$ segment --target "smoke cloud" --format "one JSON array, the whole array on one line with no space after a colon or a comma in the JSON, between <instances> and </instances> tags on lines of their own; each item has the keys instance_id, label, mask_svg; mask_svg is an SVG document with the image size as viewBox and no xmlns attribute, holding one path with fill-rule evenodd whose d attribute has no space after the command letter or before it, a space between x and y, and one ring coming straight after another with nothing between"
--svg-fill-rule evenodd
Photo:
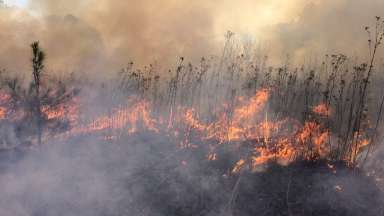
<instances>
[{"instance_id":1,"label":"smoke cloud","mask_svg":"<svg viewBox=\"0 0 384 216\"><path fill-rule=\"evenodd\" d=\"M171 0L158 2L147 0L138 2L129 0L98 1L84 0L80 1L68 0L35 0L29 2L25 9L3 6L0 10L0 37L3 42L0 46L1 57L0 62L1 67L14 71L28 70L29 50L28 44L35 40L39 40L48 53L48 68L53 71L69 72L76 71L103 73L120 69L131 61L141 65L158 62L171 67L180 55L194 61L205 55L219 54L224 40L224 33L228 30L234 31L241 42L245 36L266 47L269 55L274 59L280 59L288 54L302 61L307 58L328 53L342 53L364 57L368 52L365 33L363 27L373 23L375 15L380 15L384 4L381 0L373 0L368 2L361 0L324 1L314 0L309 1L299 0L280 1L276 0L268 1L264 0L254 1L249 0L235 1L202 1Z\"/></svg>"}]
</instances>

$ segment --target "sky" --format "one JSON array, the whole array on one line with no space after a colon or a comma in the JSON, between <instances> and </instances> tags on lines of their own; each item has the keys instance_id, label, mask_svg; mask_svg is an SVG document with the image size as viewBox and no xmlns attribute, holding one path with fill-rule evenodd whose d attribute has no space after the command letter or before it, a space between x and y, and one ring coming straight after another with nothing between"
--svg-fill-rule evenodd
<instances>
[{"instance_id":1,"label":"sky","mask_svg":"<svg viewBox=\"0 0 384 216\"><path fill-rule=\"evenodd\" d=\"M15 6L19 7L24 8L27 6L28 2L28 0L4 0L4 3L11 6Z\"/></svg>"},{"instance_id":2,"label":"sky","mask_svg":"<svg viewBox=\"0 0 384 216\"><path fill-rule=\"evenodd\" d=\"M223 47L225 31L230 30L236 33L236 38L241 44L246 39L265 48L266 55L270 56L271 61L282 59L289 55L299 63L328 54L341 53L350 55L363 56L367 54L367 36L363 29L367 25L374 25L374 15L383 15L384 1L378 0L211 0L99 0L5 0L6 4L18 6L0 8L0 39L8 43L0 43L0 68L15 71L23 71L29 67L29 44L38 39L47 53L47 68L53 71L90 71L101 73L108 71L115 71L125 66L131 61L141 65L158 62L171 66L181 55L192 61L196 61L202 56L219 54Z\"/></svg>"}]
</instances>

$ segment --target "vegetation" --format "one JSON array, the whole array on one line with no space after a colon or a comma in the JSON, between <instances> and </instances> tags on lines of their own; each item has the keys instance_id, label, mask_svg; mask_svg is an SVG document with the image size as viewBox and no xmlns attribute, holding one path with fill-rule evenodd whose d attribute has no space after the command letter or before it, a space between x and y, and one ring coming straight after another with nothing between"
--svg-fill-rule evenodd
<instances>
[{"instance_id":1,"label":"vegetation","mask_svg":"<svg viewBox=\"0 0 384 216\"><path fill-rule=\"evenodd\" d=\"M45 53L40 49L38 41L31 44L32 52L32 71L33 79L25 86L23 80L18 77L13 77L5 72L1 73L2 83L1 89L2 91L2 106L5 107L2 124L12 127L17 139L9 140L9 134L5 134L2 138L4 143L9 147L23 147L31 145L33 141L33 137L37 137L37 144L41 146L43 134L46 131L56 132L68 129L68 119L62 118L62 116L55 116L55 112L59 110L75 96L77 89L73 88L68 89L62 80L43 75ZM50 111L54 112L50 116Z\"/></svg>"},{"instance_id":2,"label":"vegetation","mask_svg":"<svg viewBox=\"0 0 384 216\"><path fill-rule=\"evenodd\" d=\"M354 65L353 61L343 54L327 55L321 65L304 65L298 68L292 68L288 62L280 68L267 67L268 56L260 56L248 47L237 48L233 39L233 33L228 32L226 36L226 42L221 58L202 58L198 66L187 62L181 57L174 71L169 69L168 74L162 74L152 65L141 70L134 68L133 63L119 73L116 81L121 82L114 91L119 92L123 91L128 95L139 95L152 103L156 113L161 113L176 119L178 106L192 107L201 121L206 122L215 121L223 108L220 104L228 104L224 111L229 115L233 114L238 97L252 97L260 89L271 89L272 95L268 105L268 119L275 120L288 117L299 120L303 124L308 121L314 121L324 126L332 135L326 143L330 148L328 159L333 161L344 160L356 165L363 151L368 155L372 146L376 143L382 115L383 98L376 85L383 79L375 67L375 62L383 37L383 21L377 16L375 28L373 33L366 27L369 37L370 57L368 63ZM312 109L321 104L327 111L326 116L315 114ZM370 144L360 148L361 142L366 142ZM371 86L373 75L377 81Z\"/></svg>"}]
</instances>

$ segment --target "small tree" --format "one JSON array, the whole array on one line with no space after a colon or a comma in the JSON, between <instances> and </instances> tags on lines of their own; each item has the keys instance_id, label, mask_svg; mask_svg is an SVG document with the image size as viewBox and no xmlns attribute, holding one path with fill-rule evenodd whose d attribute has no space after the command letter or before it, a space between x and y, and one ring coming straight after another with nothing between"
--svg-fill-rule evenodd
<instances>
[{"instance_id":1,"label":"small tree","mask_svg":"<svg viewBox=\"0 0 384 216\"><path fill-rule=\"evenodd\" d=\"M37 130L38 144L41 145L42 135L42 116L41 105L40 96L41 74L44 67L45 53L41 50L39 46L39 42L33 42L31 45L33 56L32 60L33 74L33 87L35 91L34 112L36 119Z\"/></svg>"},{"instance_id":2,"label":"small tree","mask_svg":"<svg viewBox=\"0 0 384 216\"><path fill-rule=\"evenodd\" d=\"M43 136L45 131L53 133L59 133L68 130L71 125L71 118L66 114L70 111L69 107L73 104L73 97L77 94L78 90L73 84L73 80L60 78L53 76L43 76L44 63L45 59L45 54L41 49L38 42L31 43L32 55L31 61L32 63L32 72L33 78L27 86L23 85L23 80L13 74L0 73L0 85L1 93L6 95L7 100L3 104L7 111L6 115L3 122L14 128L15 135L18 143L28 145L33 143L31 137L37 137L36 144L41 145ZM64 114L56 115L54 114L64 112Z\"/></svg>"}]
</instances>

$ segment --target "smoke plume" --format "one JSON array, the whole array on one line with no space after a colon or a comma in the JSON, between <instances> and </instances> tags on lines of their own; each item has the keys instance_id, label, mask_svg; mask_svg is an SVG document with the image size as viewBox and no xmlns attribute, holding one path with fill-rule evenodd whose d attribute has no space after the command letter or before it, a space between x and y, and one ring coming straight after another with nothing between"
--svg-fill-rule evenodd
<instances>
[{"instance_id":1,"label":"smoke plume","mask_svg":"<svg viewBox=\"0 0 384 216\"><path fill-rule=\"evenodd\" d=\"M138 2L130 0L95 1L33 0L24 8L19 8L3 6L0 10L0 25L1 29L0 38L4 41L0 45L1 54L0 67L15 71L27 70L28 63L28 44L34 40L39 40L48 53L49 70L63 72L80 71L84 72L107 73L120 69L132 61L140 65L157 62L168 67L172 66L179 56L183 56L192 61L198 60L202 56L219 54L224 41L224 33L228 30L234 31L240 44L247 37L256 44L263 45L271 58L276 60L289 54L301 62L317 55L340 53L361 57L368 55L367 36L363 27L374 23L374 16L380 14L384 4L381 0L373 0L368 2L361 0L343 1L291 0L282 2L277 0L269 1L264 0L254 1L247 0L237 1L201 1L172 0L157 2L146 0Z\"/></svg>"}]
</instances>

